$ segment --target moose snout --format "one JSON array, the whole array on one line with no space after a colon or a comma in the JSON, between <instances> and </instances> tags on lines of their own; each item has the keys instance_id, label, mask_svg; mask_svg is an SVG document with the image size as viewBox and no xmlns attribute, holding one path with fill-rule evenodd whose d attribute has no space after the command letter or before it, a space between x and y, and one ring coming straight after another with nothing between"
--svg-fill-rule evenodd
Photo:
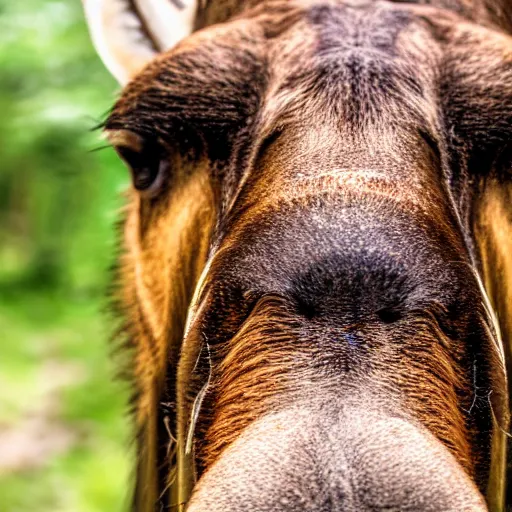
<instances>
[{"instance_id":1,"label":"moose snout","mask_svg":"<svg viewBox=\"0 0 512 512\"><path fill-rule=\"evenodd\" d=\"M224 451L198 482L186 512L239 512L243 511L264 512L292 511L339 512L390 511L439 512L478 512L487 510L484 500L472 481L446 447L425 429L405 417L380 410L369 409L367 405L337 407L332 403L328 405L298 407L272 414L258 420Z\"/></svg>"}]
</instances>

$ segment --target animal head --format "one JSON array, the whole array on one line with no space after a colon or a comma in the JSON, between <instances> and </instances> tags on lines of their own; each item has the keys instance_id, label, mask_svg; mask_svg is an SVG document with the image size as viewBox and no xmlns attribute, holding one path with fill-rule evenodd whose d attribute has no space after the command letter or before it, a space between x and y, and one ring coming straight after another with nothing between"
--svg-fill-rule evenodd
<instances>
[{"instance_id":1,"label":"animal head","mask_svg":"<svg viewBox=\"0 0 512 512\"><path fill-rule=\"evenodd\" d=\"M236 511L488 510L500 510L504 502L508 392L505 366L509 349L503 345L493 306L498 308L508 336L508 259L503 250L510 230L505 202L511 161L512 103L512 25L504 4L437 2L273 0L202 3L198 6L180 6L158 2L134 2L144 21L140 47L118 38L112 13L119 2L85 2L100 54L125 86L105 124L106 136L129 167L133 181L124 227L120 298L133 345L133 363L137 388L136 413L140 436L136 509L152 511L156 502L174 509ZM497 235L488 219L494 215L501 228Z\"/></svg>"}]
</instances>

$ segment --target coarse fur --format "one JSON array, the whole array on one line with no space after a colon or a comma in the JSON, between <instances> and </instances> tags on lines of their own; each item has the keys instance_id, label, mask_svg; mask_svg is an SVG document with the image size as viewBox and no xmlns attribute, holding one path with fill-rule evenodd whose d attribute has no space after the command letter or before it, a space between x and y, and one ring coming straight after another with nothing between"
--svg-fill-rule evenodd
<instances>
[{"instance_id":1,"label":"coarse fur","mask_svg":"<svg viewBox=\"0 0 512 512\"><path fill-rule=\"evenodd\" d=\"M484 510L483 493L491 510L502 510L506 490L503 478L509 413L505 365L511 358L511 243L510 185L512 117L512 10L507 2L445 1L420 2L280 0L216 2L202 2L194 34L155 59L127 85L105 124L113 145L156 161L161 171L159 190L151 195L132 190L126 217L119 297L134 345L134 372L137 386L136 413L140 431L136 510L181 509L192 490L190 482L198 477L189 510L273 510ZM478 274L482 275L504 335L505 360L500 356L499 334ZM391 489L387 503L353 497L373 489ZM303 428L297 444L279 432L293 430L294 417ZM414 472L415 442L422 446L423 471ZM281 455L260 461L256 451L267 445ZM263 495L258 482L272 477L272 492ZM434 474L444 474L458 484L448 488ZM308 482L330 490L307 495ZM385 447L399 439L400 458ZM361 462L370 452L373 458L368 470ZM244 486L232 483L243 473ZM246 462L258 460L259 470Z\"/></svg>"}]
</instances>

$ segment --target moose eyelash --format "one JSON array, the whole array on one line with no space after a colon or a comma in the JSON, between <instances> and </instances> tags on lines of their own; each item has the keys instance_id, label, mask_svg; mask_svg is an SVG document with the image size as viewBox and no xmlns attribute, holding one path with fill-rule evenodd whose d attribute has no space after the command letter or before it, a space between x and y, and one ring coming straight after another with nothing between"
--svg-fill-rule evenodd
<instances>
[{"instance_id":1,"label":"moose eyelash","mask_svg":"<svg viewBox=\"0 0 512 512\"><path fill-rule=\"evenodd\" d=\"M108 129L104 131L104 138L109 142L111 146L118 147L129 148L131 151L140 152L142 151L144 145L144 141L142 137L134 132L130 130L122 129Z\"/></svg>"}]
</instances>

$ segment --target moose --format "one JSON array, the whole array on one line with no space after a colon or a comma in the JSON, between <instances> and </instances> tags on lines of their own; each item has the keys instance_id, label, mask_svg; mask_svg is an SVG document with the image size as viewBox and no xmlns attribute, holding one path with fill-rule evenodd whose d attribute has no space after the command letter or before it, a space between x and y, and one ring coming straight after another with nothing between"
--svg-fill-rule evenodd
<instances>
[{"instance_id":1,"label":"moose","mask_svg":"<svg viewBox=\"0 0 512 512\"><path fill-rule=\"evenodd\" d=\"M97 52L124 89L103 124L106 138L130 169L132 181L124 218L116 299L123 315L135 390L134 411L138 443L133 502L135 511L241 512L504 511L512 504L509 380L512 364L512 5L510 0L158 0L84 0L85 13Z\"/></svg>"}]
</instances>

